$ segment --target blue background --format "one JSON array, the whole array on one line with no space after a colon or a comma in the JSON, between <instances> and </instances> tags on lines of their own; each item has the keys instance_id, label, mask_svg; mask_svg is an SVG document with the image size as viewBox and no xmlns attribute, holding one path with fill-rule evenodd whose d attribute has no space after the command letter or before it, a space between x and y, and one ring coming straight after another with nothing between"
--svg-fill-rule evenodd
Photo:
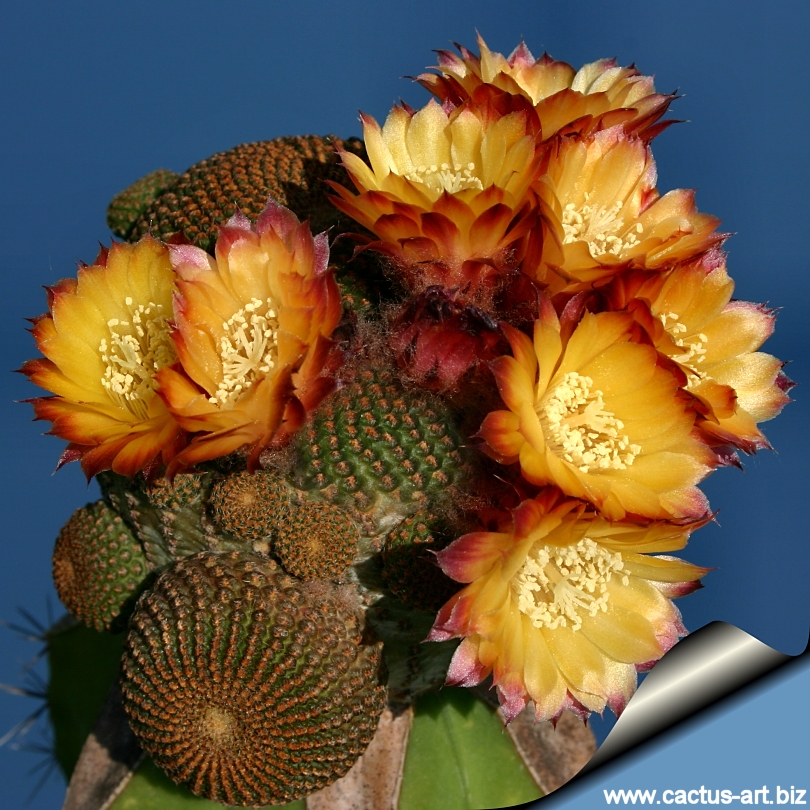
<instances>
[{"instance_id":1,"label":"blue background","mask_svg":"<svg viewBox=\"0 0 810 810\"><path fill-rule=\"evenodd\" d=\"M58 530L74 509L97 497L75 465L51 476L63 444L30 420L30 407L13 402L38 393L23 377L9 373L35 352L23 320L45 310L44 285L74 273L76 260L93 261L100 242L110 242L103 215L111 196L158 166L180 171L209 155L243 142L293 134L359 135L358 108L382 120L399 97L418 107L428 99L424 90L398 77L417 74L435 61L431 51L459 41L474 49L477 28L493 49L508 54L522 36L537 57L544 50L577 66L608 55L655 75L658 90L682 92L673 116L692 121L671 128L654 142L661 189L698 187L699 209L723 217L723 229L738 234L726 244L738 297L781 308L777 330L765 349L788 361L797 401L764 429L777 450L746 461L746 471L720 470L704 483L719 521L697 533L684 556L694 563L716 567L704 589L679 603L692 630L716 619L729 621L786 654L804 650L810 625L810 559L804 509L807 502L808 340L808 259L809 6L802 2L606 2L430 1L360 3L184 2L17 2L0 1L0 229L0 388L2 551L0 570L0 618L14 620L20 606L44 622L61 611L50 582L50 551ZM0 807L21 807L38 779L23 774L44 756L6 749L0 749ZM19 684L23 667L38 646L0 628L0 682ZM36 708L36 700L0 694L0 735ZM759 750L762 783L799 776L776 776L776 762L789 743L784 736ZM54 776L31 802L33 808L58 808L64 788ZM740 722L752 739L768 733L763 716L745 709ZM712 727L732 750L746 735L715 717ZM689 751L717 750L707 728L689 736ZM48 742L43 727L28 734L32 743ZM597 718L592 725L602 737L610 724ZM670 750L652 755L653 762L669 763ZM793 694L778 685L788 705Z\"/></svg>"}]
</instances>

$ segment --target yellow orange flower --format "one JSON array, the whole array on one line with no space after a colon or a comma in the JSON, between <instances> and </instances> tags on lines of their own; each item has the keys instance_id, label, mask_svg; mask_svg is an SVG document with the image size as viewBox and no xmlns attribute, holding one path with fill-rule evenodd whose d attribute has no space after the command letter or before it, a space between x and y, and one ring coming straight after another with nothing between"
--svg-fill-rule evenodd
<instances>
[{"instance_id":1,"label":"yellow orange flower","mask_svg":"<svg viewBox=\"0 0 810 810\"><path fill-rule=\"evenodd\" d=\"M514 355L501 357L490 363L507 410L493 411L485 419L478 435L485 440L489 453L503 463L519 462L523 477L537 485L554 484L568 495L590 501L607 518L620 521L628 514L654 519L696 518L705 514L709 506L696 485L717 463L709 448L691 434L696 416L673 374L661 367L654 347L633 342L633 316L628 313L587 313L566 340L551 306L546 306L534 329L534 341L505 323L502 327Z\"/></svg>"},{"instance_id":2,"label":"yellow orange flower","mask_svg":"<svg viewBox=\"0 0 810 810\"><path fill-rule=\"evenodd\" d=\"M582 289L625 268L662 269L705 252L725 237L714 231L719 223L717 218L696 211L693 191L673 190L660 197L655 187L656 169L649 147L637 138L627 136L621 127L614 127L584 139L564 138L554 144L546 172L537 182L537 190L545 205L545 223L549 230L543 245L543 257L539 267L526 271L548 285L553 292Z\"/></svg>"},{"instance_id":3,"label":"yellow orange flower","mask_svg":"<svg viewBox=\"0 0 810 810\"><path fill-rule=\"evenodd\" d=\"M440 610L428 640L463 639L450 665L447 682L454 685L474 686L491 673L507 722L533 700L537 720L556 719L566 707L582 715L608 707L619 715L636 688L636 672L650 667L686 633L678 610L669 599L694 591L707 570L668 556L650 556L683 548L694 525L612 523L583 510L583 505L547 490L535 499L522 502L499 531L481 531L465 535L437 554L441 567L452 579L469 584Z\"/></svg>"},{"instance_id":4,"label":"yellow orange flower","mask_svg":"<svg viewBox=\"0 0 810 810\"><path fill-rule=\"evenodd\" d=\"M166 368L160 375L161 389L169 407L187 431L199 433L175 461L172 471L227 454L243 446L250 447L249 465L256 466L261 449L301 424L307 411L329 390L329 381L321 375L332 343L329 338L342 313L338 288L328 265L328 245L325 233L313 238L306 223L301 224L292 212L271 200L254 227L239 213L219 230L215 259L195 246L172 247L172 261L180 278L175 303L175 344L184 372Z\"/></svg>"},{"instance_id":5,"label":"yellow orange flower","mask_svg":"<svg viewBox=\"0 0 810 810\"><path fill-rule=\"evenodd\" d=\"M134 245L114 243L110 250L102 252L94 265L79 268L77 279L66 279L49 289L49 312L35 321L32 332L45 359L28 361L21 370L35 383L56 395L33 400L36 417L53 422L52 433L70 442L60 463L79 459L88 478L106 468L130 476L157 461L168 462L183 443L183 432L157 394L157 371L177 361L169 331L175 278L165 245L147 236Z\"/></svg>"},{"instance_id":6,"label":"yellow orange flower","mask_svg":"<svg viewBox=\"0 0 810 810\"><path fill-rule=\"evenodd\" d=\"M489 106L466 105L448 112L433 101L417 112L398 106L392 110L383 127L367 115L362 118L370 166L354 154L342 152L343 163L360 194L356 195L334 183L334 205L379 237L369 246L393 258L404 286L417 293L432 285L459 289L473 299L487 294L500 274L516 270L525 250L525 241L534 221L534 199L529 189L540 163L528 110L500 113Z\"/></svg>"},{"instance_id":7,"label":"yellow orange flower","mask_svg":"<svg viewBox=\"0 0 810 810\"><path fill-rule=\"evenodd\" d=\"M767 307L748 302L730 300L735 284L728 275L723 257L719 252L713 252L700 260L679 266L665 273L647 276L635 284L633 278L618 279L612 292L613 303L623 309L634 299L646 301L657 323L651 331L656 347L682 367L686 376L686 389L706 406L699 427L716 442L727 443L749 452L770 446L756 424L775 417L789 400L786 392L793 385L781 370L784 364L775 357L757 350L773 332L775 316Z\"/></svg>"},{"instance_id":8,"label":"yellow orange flower","mask_svg":"<svg viewBox=\"0 0 810 810\"><path fill-rule=\"evenodd\" d=\"M622 124L627 132L636 132L647 140L661 132L670 122L655 123L663 116L674 97L656 93L652 78L643 76L633 67L618 67L614 59L604 59L587 64L577 71L569 64L554 60L546 54L536 60L522 41L508 58L489 49L480 35L478 41L480 57L459 46L460 56L448 51L439 51L438 74L425 73L419 76L417 81L443 101L459 104L476 95L480 87L489 86L509 94L525 96L534 105L541 124L543 140L561 131L583 133L608 126Z\"/></svg>"}]
</instances>

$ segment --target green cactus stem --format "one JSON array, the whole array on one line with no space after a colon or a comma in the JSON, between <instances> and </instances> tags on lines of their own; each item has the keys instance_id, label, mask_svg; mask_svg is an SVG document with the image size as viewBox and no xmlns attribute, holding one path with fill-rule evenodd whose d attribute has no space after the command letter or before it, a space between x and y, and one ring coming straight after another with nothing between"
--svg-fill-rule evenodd
<instances>
[{"instance_id":1,"label":"green cactus stem","mask_svg":"<svg viewBox=\"0 0 810 810\"><path fill-rule=\"evenodd\" d=\"M111 231L118 237L124 240L128 239L137 220L161 194L171 187L178 177L176 173L166 169L158 169L144 176L114 197L107 210L107 224Z\"/></svg>"},{"instance_id":2,"label":"green cactus stem","mask_svg":"<svg viewBox=\"0 0 810 810\"><path fill-rule=\"evenodd\" d=\"M293 477L297 486L352 511L371 535L385 530L426 504L447 504L460 493L457 486L468 479L470 467L460 434L454 426L452 416L441 402L423 393L406 388L390 370L366 368L322 405L309 425L300 432L296 446L297 458Z\"/></svg>"},{"instance_id":3,"label":"green cactus stem","mask_svg":"<svg viewBox=\"0 0 810 810\"><path fill-rule=\"evenodd\" d=\"M414 515L406 518L386 535L382 552L382 579L387 588L405 604L418 609L436 611L460 588L459 584L447 577L438 566L432 553L441 549L449 540L436 530L437 519L426 510L421 510Z\"/></svg>"},{"instance_id":4,"label":"green cactus stem","mask_svg":"<svg viewBox=\"0 0 810 810\"><path fill-rule=\"evenodd\" d=\"M357 554L358 550L359 533L356 524L344 511L333 505L321 502L315 502L290 509L279 525L273 547L273 551L286 571L303 580L328 579L340 579Z\"/></svg>"},{"instance_id":5,"label":"green cactus stem","mask_svg":"<svg viewBox=\"0 0 810 810\"><path fill-rule=\"evenodd\" d=\"M332 136L296 136L245 144L214 155L191 167L141 212L127 236L133 242L148 232L162 239L179 234L206 250L213 250L218 229L237 209L254 220L264 208L269 195L296 213L300 219L309 219L314 232L320 232L341 222L340 215L327 199L325 180L348 183L345 171L340 165L336 147L362 155L365 149L358 139L342 140Z\"/></svg>"},{"instance_id":6,"label":"green cactus stem","mask_svg":"<svg viewBox=\"0 0 810 810\"><path fill-rule=\"evenodd\" d=\"M341 590L322 581L309 586L283 573L274 562L249 554L232 553L201 553L174 564L140 602L131 622L122 667L124 706L139 743L174 781L185 785L194 793L225 804L247 806L288 802L312 793L346 773L369 744L386 701L378 672L381 644L364 642L364 623L357 598L344 586Z\"/></svg>"},{"instance_id":7,"label":"green cactus stem","mask_svg":"<svg viewBox=\"0 0 810 810\"><path fill-rule=\"evenodd\" d=\"M215 526L248 544L266 543L289 508L290 494L288 487L279 477L270 472L258 471L254 473L239 471L226 476L213 485L208 502L208 511Z\"/></svg>"},{"instance_id":8,"label":"green cactus stem","mask_svg":"<svg viewBox=\"0 0 810 810\"><path fill-rule=\"evenodd\" d=\"M212 472L177 475L171 482L161 478L145 482L140 476L133 479L106 470L97 476L105 500L122 516L141 542L150 567L157 570L162 569L173 561L203 551L218 547L218 540L207 527L205 517L205 504L215 476ZM223 551L239 545L225 543Z\"/></svg>"},{"instance_id":9,"label":"green cactus stem","mask_svg":"<svg viewBox=\"0 0 810 810\"><path fill-rule=\"evenodd\" d=\"M92 629L114 631L123 629L139 594L146 584L149 568L142 548L120 516L103 501L98 501L75 511L58 535L53 555L53 579L61 601L75 617Z\"/></svg>"}]
</instances>

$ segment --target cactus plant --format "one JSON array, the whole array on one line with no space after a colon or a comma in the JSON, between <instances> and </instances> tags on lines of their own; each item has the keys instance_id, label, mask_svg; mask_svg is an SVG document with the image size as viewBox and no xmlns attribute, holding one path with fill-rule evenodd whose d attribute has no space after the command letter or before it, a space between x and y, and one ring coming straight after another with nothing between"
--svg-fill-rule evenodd
<instances>
[{"instance_id":1,"label":"cactus plant","mask_svg":"<svg viewBox=\"0 0 810 810\"><path fill-rule=\"evenodd\" d=\"M673 97L656 94L650 79L604 60L575 70L546 56L536 61L522 43L508 59L479 42L482 56L442 54L439 70L418 80L439 98L419 110L397 105L383 126L363 115L364 142L307 136L250 144L214 156L176 177L156 172L114 199L107 218L123 240L49 290L49 310L31 330L44 357L24 364L23 372L54 395L34 400L35 412L69 443L60 463L77 460L101 485L104 500L77 512L60 534L53 564L60 597L78 619L99 630L126 630L120 675L121 711L109 713L151 758L117 801L193 801L255 807L303 801L313 810L352 790L362 807L425 808L426 747L474 772L485 737L503 778L492 791L466 778L439 802L510 802L532 798L549 785L526 775L531 753L492 733L493 722L520 723L530 703L537 723L625 708L638 673L650 667L686 632L671 600L695 590L708 570L669 556L710 518L708 504L697 484L717 466L768 445L757 424L779 413L790 385L777 359L755 351L774 327L770 309L733 301L715 218L699 213L687 191L658 196L650 144ZM393 777L381 805L361 796L382 750ZM483 693L498 702L499 719L479 699ZM350 231L330 246L326 227ZM731 327L742 335L736 342L717 339Z\"/></svg>"}]
</instances>

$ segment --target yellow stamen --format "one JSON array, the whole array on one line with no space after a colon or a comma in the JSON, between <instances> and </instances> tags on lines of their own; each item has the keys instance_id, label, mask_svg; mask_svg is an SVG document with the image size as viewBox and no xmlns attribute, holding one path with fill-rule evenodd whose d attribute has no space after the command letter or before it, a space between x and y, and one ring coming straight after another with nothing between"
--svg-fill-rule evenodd
<instances>
[{"instance_id":1,"label":"yellow stamen","mask_svg":"<svg viewBox=\"0 0 810 810\"><path fill-rule=\"evenodd\" d=\"M598 611L606 611L609 597L607 586L613 574L624 570L624 564L620 553L609 551L586 537L574 545L563 547L539 544L532 547L523 566L513 579L511 585L520 611L527 615L535 627L553 629L570 626L575 631L581 628L583 615L595 616ZM625 573L621 582L626 585L630 581Z\"/></svg>"},{"instance_id":2,"label":"yellow stamen","mask_svg":"<svg viewBox=\"0 0 810 810\"><path fill-rule=\"evenodd\" d=\"M593 467L598 470L623 469L631 465L642 447L630 443L628 436L619 433L624 427L623 422L606 410L602 392L598 390L592 391L593 379L575 372L568 372L555 388L541 400L538 410L544 434L549 444L563 459L576 466L581 472L588 473Z\"/></svg>"},{"instance_id":3,"label":"yellow stamen","mask_svg":"<svg viewBox=\"0 0 810 810\"><path fill-rule=\"evenodd\" d=\"M439 166L435 165L427 166L422 165L405 175L407 179L427 186L433 190L455 193L467 188L484 189L481 181L475 174L475 165L472 161L463 166L459 162L451 166L445 162Z\"/></svg>"},{"instance_id":4,"label":"yellow stamen","mask_svg":"<svg viewBox=\"0 0 810 810\"><path fill-rule=\"evenodd\" d=\"M238 311L226 322L221 325L226 334L220 340L220 354L222 362L223 376L216 393L208 399L212 403L229 409L256 382L275 367L278 355L277 337L279 326L275 304L270 298L265 301L254 299Z\"/></svg>"},{"instance_id":5,"label":"yellow stamen","mask_svg":"<svg viewBox=\"0 0 810 810\"><path fill-rule=\"evenodd\" d=\"M673 360L695 372L695 376L689 378L686 388L690 388L700 380L709 376L697 367L706 361L708 336L703 333L679 337L688 331L687 325L679 322L679 317L677 313L670 312L659 315L660 320L672 337L676 345L684 349L683 353L671 356Z\"/></svg>"},{"instance_id":6,"label":"yellow stamen","mask_svg":"<svg viewBox=\"0 0 810 810\"><path fill-rule=\"evenodd\" d=\"M124 408L140 420L148 417L148 405L157 387L155 376L157 370L174 362L176 358L163 305L152 302L135 307L131 297L127 297L124 302L130 313L129 321L113 318L108 321L109 341L103 337L98 347L101 358L106 367L101 383L117 406Z\"/></svg>"},{"instance_id":7,"label":"yellow stamen","mask_svg":"<svg viewBox=\"0 0 810 810\"><path fill-rule=\"evenodd\" d=\"M562 223L564 234L563 244L569 244L579 240L587 242L591 255L595 257L608 254L618 257L627 250L639 244L639 238L643 232L643 226L638 222L630 229L626 228L623 218L619 215L624 205L623 201L617 201L609 208L604 206L597 208L588 204L591 194L585 192L585 204L578 208L573 202L565 205L562 216Z\"/></svg>"}]
</instances>

